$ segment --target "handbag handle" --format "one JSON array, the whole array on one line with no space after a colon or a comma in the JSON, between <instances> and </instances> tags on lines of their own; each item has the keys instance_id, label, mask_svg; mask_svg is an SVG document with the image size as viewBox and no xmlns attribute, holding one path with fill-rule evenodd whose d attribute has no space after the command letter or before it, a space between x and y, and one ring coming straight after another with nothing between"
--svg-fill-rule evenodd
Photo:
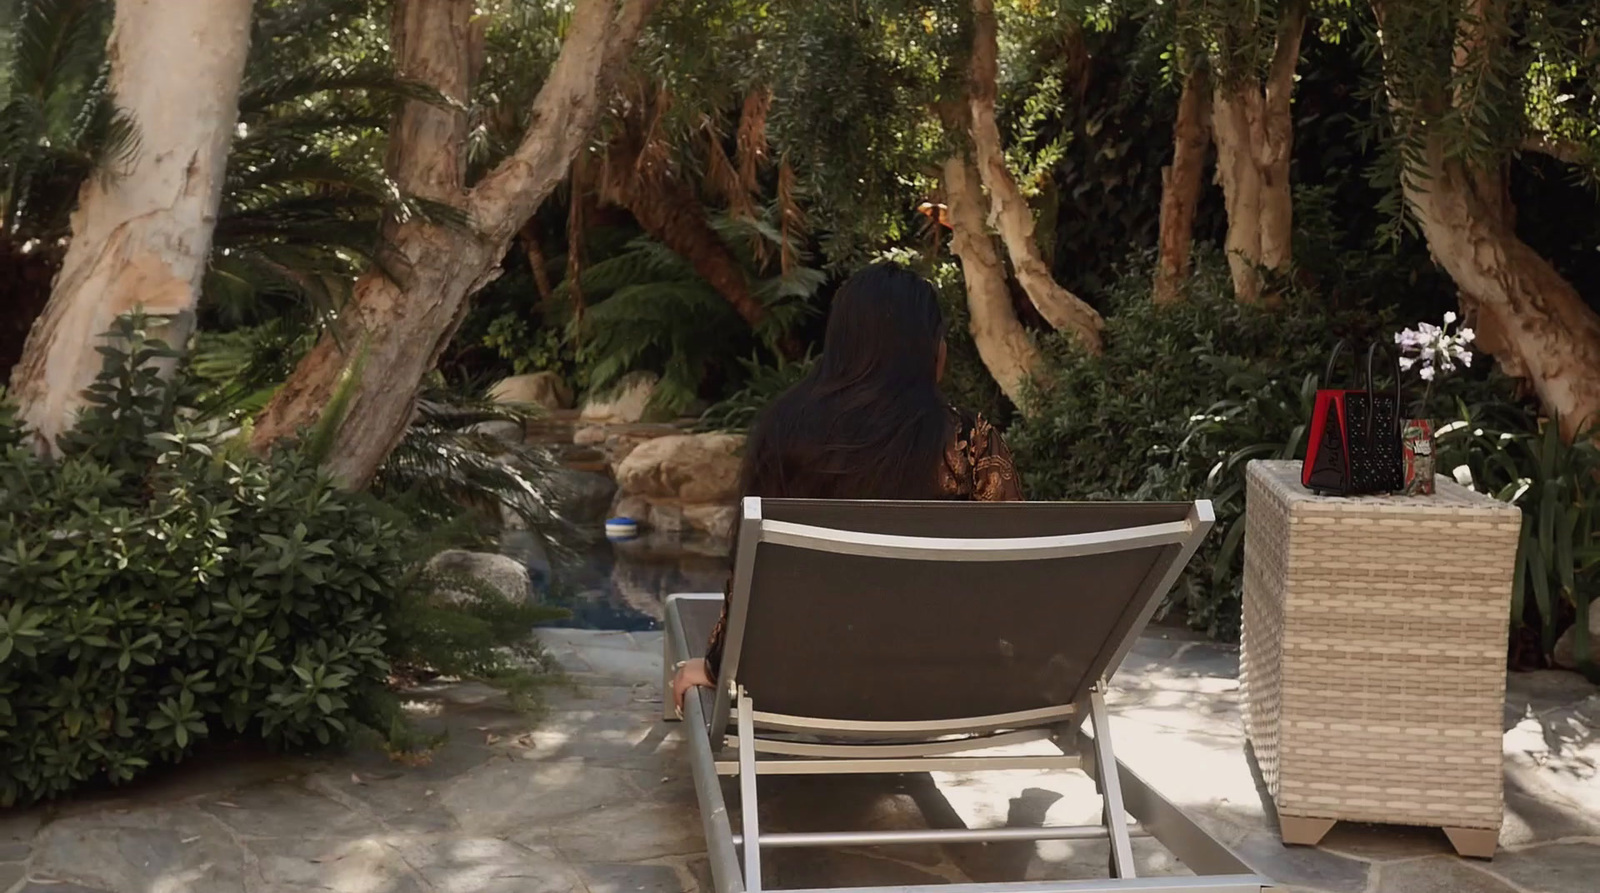
<instances>
[{"instance_id":1,"label":"handbag handle","mask_svg":"<svg viewBox=\"0 0 1600 893\"><path fill-rule=\"evenodd\" d=\"M1403 377L1400 370L1398 354L1391 350L1395 380L1394 396L1395 400L1395 435L1399 436L1401 432L1401 416ZM1376 395L1375 362L1380 346L1378 341L1369 345L1366 375L1366 388L1369 395ZM1374 423L1375 399L1369 397L1367 404L1367 424L1366 429L1369 442L1376 435Z\"/></svg>"},{"instance_id":2,"label":"handbag handle","mask_svg":"<svg viewBox=\"0 0 1600 893\"><path fill-rule=\"evenodd\" d=\"M1345 353L1347 345L1345 339L1339 339L1335 344L1331 352L1322 380L1322 384L1325 388L1333 381L1337 365L1341 355ZM1356 365L1357 361L1353 351L1348 357L1352 374L1346 381L1359 381L1359 369Z\"/></svg>"}]
</instances>

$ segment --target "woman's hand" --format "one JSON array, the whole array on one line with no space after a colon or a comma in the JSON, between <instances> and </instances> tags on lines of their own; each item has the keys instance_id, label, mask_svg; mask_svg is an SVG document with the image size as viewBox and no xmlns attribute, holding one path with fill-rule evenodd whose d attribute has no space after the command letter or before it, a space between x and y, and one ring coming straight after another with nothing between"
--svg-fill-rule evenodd
<instances>
[{"instance_id":1,"label":"woman's hand","mask_svg":"<svg viewBox=\"0 0 1600 893\"><path fill-rule=\"evenodd\" d=\"M674 702L678 718L682 720L685 697L690 689L696 687L712 687L714 683L710 676L704 659L693 659L678 664L672 683Z\"/></svg>"}]
</instances>

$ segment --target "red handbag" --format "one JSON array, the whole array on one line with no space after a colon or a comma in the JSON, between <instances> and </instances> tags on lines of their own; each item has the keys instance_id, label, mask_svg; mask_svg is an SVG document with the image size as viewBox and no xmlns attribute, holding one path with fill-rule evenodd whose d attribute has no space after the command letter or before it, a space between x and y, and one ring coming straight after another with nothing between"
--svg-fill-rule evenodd
<instances>
[{"instance_id":1,"label":"red handbag","mask_svg":"<svg viewBox=\"0 0 1600 893\"><path fill-rule=\"evenodd\" d=\"M1375 393L1374 371L1378 346L1369 347L1365 388L1331 387L1345 342L1336 343L1316 396L1308 432L1307 453L1302 465L1302 486L1324 495L1349 496L1399 491L1405 486L1405 465L1401 447L1399 410L1401 405L1400 372L1395 368L1396 387L1392 395Z\"/></svg>"}]
</instances>

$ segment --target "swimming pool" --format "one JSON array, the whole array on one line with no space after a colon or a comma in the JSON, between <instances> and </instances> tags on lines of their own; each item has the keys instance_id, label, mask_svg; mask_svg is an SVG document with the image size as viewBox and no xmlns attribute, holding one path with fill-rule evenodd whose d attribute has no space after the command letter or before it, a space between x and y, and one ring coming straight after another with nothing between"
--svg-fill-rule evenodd
<instances>
[{"instance_id":1,"label":"swimming pool","mask_svg":"<svg viewBox=\"0 0 1600 893\"><path fill-rule=\"evenodd\" d=\"M545 602L571 610L571 618L546 624L556 627L635 631L659 629L666 597L676 592L721 592L730 569L727 546L702 535L650 531L632 540L611 543L598 530L586 531L574 555L543 564L548 570L542 575L527 555L531 545L509 532L502 540L502 551L523 559L534 573L536 586Z\"/></svg>"}]
</instances>

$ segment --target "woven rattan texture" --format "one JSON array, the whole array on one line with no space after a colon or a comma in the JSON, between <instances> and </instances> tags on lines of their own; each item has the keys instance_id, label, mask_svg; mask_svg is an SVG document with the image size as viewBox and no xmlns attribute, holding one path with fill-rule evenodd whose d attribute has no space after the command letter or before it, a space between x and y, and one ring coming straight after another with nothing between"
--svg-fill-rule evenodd
<instances>
[{"instance_id":1,"label":"woven rattan texture","mask_svg":"<svg viewBox=\"0 0 1600 893\"><path fill-rule=\"evenodd\" d=\"M1498 830L1502 817L1501 729L1509 603L1520 524L1519 509L1475 493L1441 477L1433 497L1318 498L1301 487L1299 462L1253 462L1247 473L1242 681L1246 731L1280 814L1288 816Z\"/></svg>"}]
</instances>

